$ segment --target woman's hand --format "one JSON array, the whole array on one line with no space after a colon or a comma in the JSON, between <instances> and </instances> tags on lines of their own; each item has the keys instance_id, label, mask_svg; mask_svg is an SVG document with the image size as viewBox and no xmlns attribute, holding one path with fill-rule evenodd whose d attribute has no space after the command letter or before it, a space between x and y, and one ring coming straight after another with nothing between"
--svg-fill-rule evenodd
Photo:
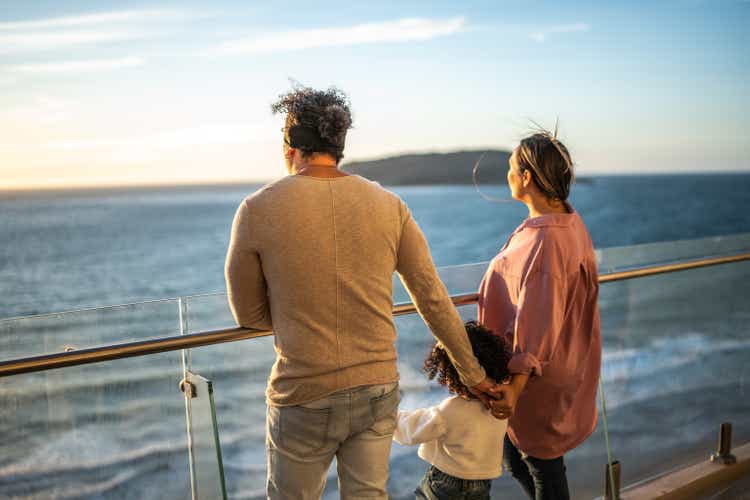
<instances>
[{"instance_id":1,"label":"woman's hand","mask_svg":"<svg viewBox=\"0 0 750 500\"><path fill-rule=\"evenodd\" d=\"M493 391L497 399L490 401L490 408L493 415L499 419L507 419L513 416L518 397L525 387L529 377L529 374L515 374L512 378L511 382L507 384L498 385Z\"/></svg>"}]
</instances>

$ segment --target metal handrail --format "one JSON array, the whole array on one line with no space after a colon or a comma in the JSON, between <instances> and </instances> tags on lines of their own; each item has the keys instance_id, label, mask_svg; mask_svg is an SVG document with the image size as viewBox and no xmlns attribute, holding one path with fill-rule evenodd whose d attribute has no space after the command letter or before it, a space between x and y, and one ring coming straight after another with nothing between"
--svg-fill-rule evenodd
<instances>
[{"instance_id":1,"label":"metal handrail","mask_svg":"<svg viewBox=\"0 0 750 500\"><path fill-rule=\"evenodd\" d=\"M272 335L272 331L256 330L236 327L218 330L144 340L31 357L21 358L0 362L0 378L20 374L43 371L59 368L146 355L169 351L185 349ZM648 266L630 270L602 274L598 277L600 284L724 264L750 260L750 252L733 255L699 259L670 264ZM452 295L451 299L456 306L468 305L478 302L478 293ZM410 314L417 312L416 306L410 302L394 304L393 315L398 316Z\"/></svg>"}]
</instances>

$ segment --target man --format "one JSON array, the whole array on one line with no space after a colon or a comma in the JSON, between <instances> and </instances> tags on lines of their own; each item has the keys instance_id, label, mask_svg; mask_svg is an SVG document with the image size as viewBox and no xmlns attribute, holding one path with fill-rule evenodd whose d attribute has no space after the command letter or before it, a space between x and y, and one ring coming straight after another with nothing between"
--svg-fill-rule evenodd
<instances>
[{"instance_id":1,"label":"man","mask_svg":"<svg viewBox=\"0 0 750 500\"><path fill-rule=\"evenodd\" d=\"M339 169L347 132L352 122L348 98L336 88L321 91L297 86L271 106L274 112L286 114L283 151L289 176L262 188L242 202L235 216L225 269L229 301L236 321L243 327L274 330L277 358L270 375L267 391L267 439L268 469L267 492L269 498L320 499L330 462L337 457L340 498L387 498L388 461L399 399L395 325L392 316L392 274L397 271L427 324L448 351L464 383L478 393L489 393L494 386L474 357L460 318L436 272L424 237L402 200L377 184Z\"/></svg>"}]
</instances>

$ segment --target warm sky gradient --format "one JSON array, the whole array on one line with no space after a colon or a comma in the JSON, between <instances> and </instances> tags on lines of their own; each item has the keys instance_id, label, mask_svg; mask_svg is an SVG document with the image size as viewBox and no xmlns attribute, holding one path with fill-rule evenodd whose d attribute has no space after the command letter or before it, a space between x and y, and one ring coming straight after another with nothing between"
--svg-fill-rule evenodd
<instances>
[{"instance_id":1,"label":"warm sky gradient","mask_svg":"<svg viewBox=\"0 0 750 500\"><path fill-rule=\"evenodd\" d=\"M529 118L550 125L559 116L563 135L583 174L602 173L720 171L750 170L750 6L747 0L684 0L553 2L515 0L479 2L315 2L281 1L164 2L0 1L0 189L55 186L249 181L282 176L280 118L270 115L269 103L289 86L289 77L311 86L337 85L351 95L356 128L350 132L346 154L352 160L406 152L513 146L528 129Z\"/></svg>"}]
</instances>

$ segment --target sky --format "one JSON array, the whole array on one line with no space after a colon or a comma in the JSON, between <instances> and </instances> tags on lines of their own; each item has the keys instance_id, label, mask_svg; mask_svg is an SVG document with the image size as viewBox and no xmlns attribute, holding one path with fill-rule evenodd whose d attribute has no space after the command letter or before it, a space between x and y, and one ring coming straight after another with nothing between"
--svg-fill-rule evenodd
<instances>
[{"instance_id":1,"label":"sky","mask_svg":"<svg viewBox=\"0 0 750 500\"><path fill-rule=\"evenodd\" d=\"M550 127L559 119L560 137L570 149L579 175L681 172L750 171L750 0L557 1L501 0L484 2L228 1L199 2L137 1L0 1L0 190L85 186L254 182L283 176L281 118L270 113L270 104L295 81L318 89L334 85L350 95L355 123L347 138L345 161L383 157L400 153L514 147L535 122Z\"/></svg>"}]
</instances>

